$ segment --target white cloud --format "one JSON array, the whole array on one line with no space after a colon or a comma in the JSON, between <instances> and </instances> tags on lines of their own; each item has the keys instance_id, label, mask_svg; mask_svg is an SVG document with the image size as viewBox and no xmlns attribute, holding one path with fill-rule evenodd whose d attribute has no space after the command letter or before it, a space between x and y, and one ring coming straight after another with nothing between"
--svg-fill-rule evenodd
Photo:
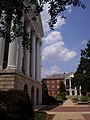
<instances>
[{"instance_id":1,"label":"white cloud","mask_svg":"<svg viewBox=\"0 0 90 120\"><path fill-rule=\"evenodd\" d=\"M48 14L48 6L50 5L46 4L44 7L44 10L41 15L42 16L42 20L43 28L45 33L50 30L49 29L48 23L47 23L50 18L50 16Z\"/></svg>"},{"instance_id":2,"label":"white cloud","mask_svg":"<svg viewBox=\"0 0 90 120\"><path fill-rule=\"evenodd\" d=\"M55 31L49 34L48 35L45 39L44 37L44 40L47 45L43 50L42 53L42 60L57 59L59 59L65 61L69 60L75 57L76 56L76 52L68 49L63 41L63 39L61 35L58 31Z\"/></svg>"},{"instance_id":3,"label":"white cloud","mask_svg":"<svg viewBox=\"0 0 90 120\"><path fill-rule=\"evenodd\" d=\"M45 37L44 36L43 40L45 43L45 45L49 45L54 44L54 43L63 39L60 32L56 31L54 31L50 33Z\"/></svg>"},{"instance_id":4,"label":"white cloud","mask_svg":"<svg viewBox=\"0 0 90 120\"><path fill-rule=\"evenodd\" d=\"M72 7L71 9L72 6L71 5L67 5L66 8L70 14L72 11Z\"/></svg>"},{"instance_id":5,"label":"white cloud","mask_svg":"<svg viewBox=\"0 0 90 120\"><path fill-rule=\"evenodd\" d=\"M43 69L43 67L41 73L42 71L42 78L48 76L53 75L51 74L61 73L61 72L60 68L56 65L53 66L52 66L49 68Z\"/></svg>"},{"instance_id":6,"label":"white cloud","mask_svg":"<svg viewBox=\"0 0 90 120\"><path fill-rule=\"evenodd\" d=\"M48 13L48 6L50 5L46 4L44 7L44 10L41 15L42 16L42 20L44 32L45 33L49 31L50 31L49 26L47 22L49 21L50 17ZM62 16L58 16L57 18L57 22L54 26L54 29L56 29L60 27L66 23L65 19L63 18L60 17Z\"/></svg>"},{"instance_id":7,"label":"white cloud","mask_svg":"<svg viewBox=\"0 0 90 120\"><path fill-rule=\"evenodd\" d=\"M62 16L58 16L57 18L57 22L54 27L56 28L60 27L66 23L65 19L63 18L60 17Z\"/></svg>"}]
</instances>

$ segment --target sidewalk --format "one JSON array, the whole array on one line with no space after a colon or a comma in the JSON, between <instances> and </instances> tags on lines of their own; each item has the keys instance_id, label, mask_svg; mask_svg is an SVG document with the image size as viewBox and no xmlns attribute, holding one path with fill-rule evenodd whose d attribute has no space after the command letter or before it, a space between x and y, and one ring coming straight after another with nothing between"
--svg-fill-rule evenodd
<instances>
[{"instance_id":1,"label":"sidewalk","mask_svg":"<svg viewBox=\"0 0 90 120\"><path fill-rule=\"evenodd\" d=\"M62 107L65 107L63 106L68 107L69 106L70 107L74 107L75 106L73 102L69 99L67 100L63 103Z\"/></svg>"},{"instance_id":2,"label":"sidewalk","mask_svg":"<svg viewBox=\"0 0 90 120\"><path fill-rule=\"evenodd\" d=\"M56 114L53 119L54 120L85 120L81 113L79 112L56 112ZM67 101L66 100L62 106L59 107L74 107L75 106L69 98Z\"/></svg>"}]
</instances>

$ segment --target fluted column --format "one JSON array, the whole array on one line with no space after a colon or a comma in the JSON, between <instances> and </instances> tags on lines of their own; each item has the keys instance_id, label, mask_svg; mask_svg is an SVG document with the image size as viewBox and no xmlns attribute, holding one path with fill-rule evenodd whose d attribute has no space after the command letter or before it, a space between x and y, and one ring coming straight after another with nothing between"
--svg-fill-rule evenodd
<instances>
[{"instance_id":1,"label":"fluted column","mask_svg":"<svg viewBox=\"0 0 90 120\"><path fill-rule=\"evenodd\" d=\"M12 68L16 69L17 67L18 51L18 38L17 36L14 40L14 42L13 40L9 45L9 50L8 57L8 61L7 68L14 69ZM12 28L13 28L14 24L13 19L11 25L11 30L10 34L13 35L15 34ZM11 35L11 39L12 41L12 36ZM15 26L18 27L18 26L19 25Z\"/></svg>"},{"instance_id":2,"label":"fluted column","mask_svg":"<svg viewBox=\"0 0 90 120\"><path fill-rule=\"evenodd\" d=\"M4 54L5 42L5 37L4 39L1 35L0 37L0 70L2 70L3 66L3 60ZM5 30L6 32L6 26L5 26L2 24L1 23L2 19L5 24L5 20L4 20L6 15L5 11L2 11L0 20L0 24L1 30ZM0 34L1 34L1 33L0 32Z\"/></svg>"},{"instance_id":3,"label":"fluted column","mask_svg":"<svg viewBox=\"0 0 90 120\"><path fill-rule=\"evenodd\" d=\"M36 47L36 35L37 34L33 33L32 38L32 50L31 55L32 53L31 60L31 74L33 79L35 79L35 59Z\"/></svg>"},{"instance_id":4,"label":"fluted column","mask_svg":"<svg viewBox=\"0 0 90 120\"><path fill-rule=\"evenodd\" d=\"M26 47L25 46L24 57L24 70L26 75L29 75L30 71L30 54L29 49L28 51ZM30 28L30 24L28 23L29 24L25 27L26 33L30 34L29 35L28 39L30 39L30 35L31 29Z\"/></svg>"},{"instance_id":5,"label":"fluted column","mask_svg":"<svg viewBox=\"0 0 90 120\"><path fill-rule=\"evenodd\" d=\"M22 71L22 67L23 57L23 52L22 39L23 38L19 37L18 44L18 63L17 67L18 65L18 70ZM22 23L23 25L24 23L24 17L23 15L21 19ZM23 33L23 28L22 31Z\"/></svg>"},{"instance_id":6,"label":"fluted column","mask_svg":"<svg viewBox=\"0 0 90 120\"><path fill-rule=\"evenodd\" d=\"M71 89L71 77L69 80L69 86Z\"/></svg>"},{"instance_id":7,"label":"fluted column","mask_svg":"<svg viewBox=\"0 0 90 120\"><path fill-rule=\"evenodd\" d=\"M37 50L37 54L36 58L37 56L36 61L36 76L37 80L41 79L39 77L40 72L39 74L40 70L40 43L39 45L40 41L38 39L37 41L37 45L36 43L37 47L35 48L37 48L36 52Z\"/></svg>"},{"instance_id":8,"label":"fluted column","mask_svg":"<svg viewBox=\"0 0 90 120\"><path fill-rule=\"evenodd\" d=\"M19 38L18 45L19 43L18 48L18 64L17 67L18 65L18 70L22 71L22 67L23 55L23 48L21 38Z\"/></svg>"},{"instance_id":9,"label":"fluted column","mask_svg":"<svg viewBox=\"0 0 90 120\"><path fill-rule=\"evenodd\" d=\"M41 81L41 41L39 44L39 81Z\"/></svg>"},{"instance_id":10,"label":"fluted column","mask_svg":"<svg viewBox=\"0 0 90 120\"><path fill-rule=\"evenodd\" d=\"M17 64L18 54L18 50L17 46L18 42L18 38L14 38L16 39L14 41L10 43L9 48L8 61L7 69L8 68L17 68Z\"/></svg>"},{"instance_id":11,"label":"fluted column","mask_svg":"<svg viewBox=\"0 0 90 120\"><path fill-rule=\"evenodd\" d=\"M67 85L66 84L66 79L64 79L65 89Z\"/></svg>"}]
</instances>

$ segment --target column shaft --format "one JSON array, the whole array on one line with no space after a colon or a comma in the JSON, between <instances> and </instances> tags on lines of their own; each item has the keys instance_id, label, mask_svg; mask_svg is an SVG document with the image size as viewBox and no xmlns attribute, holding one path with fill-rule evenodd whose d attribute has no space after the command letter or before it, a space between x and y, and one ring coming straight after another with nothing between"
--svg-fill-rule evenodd
<instances>
[{"instance_id":1,"label":"column shaft","mask_svg":"<svg viewBox=\"0 0 90 120\"><path fill-rule=\"evenodd\" d=\"M13 69L17 68L18 52L18 38L17 36L14 40L15 41L13 41L9 44L9 48L8 59L8 63L7 68L11 68L11 69L15 68ZM13 30L13 27L15 27L14 24L14 20L12 20L11 26L11 30L10 34L11 36L11 40L13 40L13 35L14 37L15 35L15 34ZM18 23L16 26L18 30ZM15 20L15 15L13 15L14 17Z\"/></svg>"},{"instance_id":2,"label":"column shaft","mask_svg":"<svg viewBox=\"0 0 90 120\"><path fill-rule=\"evenodd\" d=\"M32 53L31 62L31 74L33 79L35 79L35 58L36 46L36 37L35 32L32 36L32 50L31 55Z\"/></svg>"},{"instance_id":3,"label":"column shaft","mask_svg":"<svg viewBox=\"0 0 90 120\"><path fill-rule=\"evenodd\" d=\"M36 62L36 76L37 80L41 79L39 77L40 72L39 74L40 70L40 50L39 46L40 48L39 40L37 40L37 54L36 58L37 56L36 60L37 64Z\"/></svg>"},{"instance_id":4,"label":"column shaft","mask_svg":"<svg viewBox=\"0 0 90 120\"><path fill-rule=\"evenodd\" d=\"M18 65L18 70L22 71L22 67L23 55L23 50L21 38L19 38L18 44L19 42L18 51L18 64L17 67Z\"/></svg>"},{"instance_id":5,"label":"column shaft","mask_svg":"<svg viewBox=\"0 0 90 120\"><path fill-rule=\"evenodd\" d=\"M5 37L4 39L1 35L0 39L0 70L2 70L3 66L3 59L4 55L5 41ZM2 11L0 19L0 24L1 30L7 31L6 30L6 25L5 27L2 23L1 25L1 21L5 22L4 23L6 22L5 19L6 14L5 11ZM2 36L2 33L0 33L1 34Z\"/></svg>"},{"instance_id":6,"label":"column shaft","mask_svg":"<svg viewBox=\"0 0 90 120\"><path fill-rule=\"evenodd\" d=\"M14 41L9 44L9 50L8 59L8 63L7 67L10 68L17 68L17 64L18 54L18 47L17 46L18 42L18 38L17 37Z\"/></svg>"},{"instance_id":7,"label":"column shaft","mask_svg":"<svg viewBox=\"0 0 90 120\"><path fill-rule=\"evenodd\" d=\"M70 89L71 87L71 79L70 77L69 81Z\"/></svg>"},{"instance_id":8,"label":"column shaft","mask_svg":"<svg viewBox=\"0 0 90 120\"><path fill-rule=\"evenodd\" d=\"M18 63L17 67L18 65L18 70L22 71L22 67L23 57L23 52L22 39L23 38L19 37L18 44L19 44L18 47ZM24 16L22 16L21 21L24 26ZM22 31L23 33L23 28Z\"/></svg>"},{"instance_id":9,"label":"column shaft","mask_svg":"<svg viewBox=\"0 0 90 120\"><path fill-rule=\"evenodd\" d=\"M26 75L29 75L30 73L30 53L25 46L24 57L24 70ZM26 33L30 34L29 35L28 39L30 39L30 35L31 29L30 28L30 24L28 24L25 29L26 29Z\"/></svg>"}]
</instances>

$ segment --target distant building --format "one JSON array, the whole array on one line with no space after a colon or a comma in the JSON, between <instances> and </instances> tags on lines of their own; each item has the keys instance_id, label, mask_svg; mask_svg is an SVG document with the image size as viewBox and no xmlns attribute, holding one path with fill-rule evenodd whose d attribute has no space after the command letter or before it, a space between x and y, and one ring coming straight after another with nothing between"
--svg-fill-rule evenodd
<instances>
[{"instance_id":1,"label":"distant building","mask_svg":"<svg viewBox=\"0 0 90 120\"><path fill-rule=\"evenodd\" d=\"M67 96L77 95L77 89L75 88L76 89L72 89L72 78L74 77L74 73L72 72L70 73L56 74L54 74L45 78L43 78L44 82L45 83L46 83L48 89L48 93L50 96L54 96L58 95L60 86L60 82L63 81L64 82L67 94Z\"/></svg>"}]
</instances>

